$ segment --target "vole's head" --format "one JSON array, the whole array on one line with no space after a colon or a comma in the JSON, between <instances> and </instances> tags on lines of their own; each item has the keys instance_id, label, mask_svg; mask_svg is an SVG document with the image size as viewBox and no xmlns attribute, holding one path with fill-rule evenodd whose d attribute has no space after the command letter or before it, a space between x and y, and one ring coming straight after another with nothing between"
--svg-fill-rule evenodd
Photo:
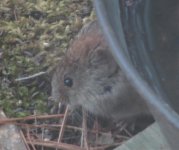
<instances>
[{"instance_id":1,"label":"vole's head","mask_svg":"<svg viewBox=\"0 0 179 150\"><path fill-rule=\"evenodd\" d=\"M105 42L101 32L100 31L96 22L94 22L84 27L72 43L69 48L64 58L60 63L55 72L53 76L52 83L52 96L54 99L67 101L73 105L81 105L92 111L92 109L95 109L94 105L100 105L99 99L103 99L103 95L113 93L113 85L116 81L113 78L118 70L118 68L111 55L108 47Z\"/></svg>"}]
</instances>

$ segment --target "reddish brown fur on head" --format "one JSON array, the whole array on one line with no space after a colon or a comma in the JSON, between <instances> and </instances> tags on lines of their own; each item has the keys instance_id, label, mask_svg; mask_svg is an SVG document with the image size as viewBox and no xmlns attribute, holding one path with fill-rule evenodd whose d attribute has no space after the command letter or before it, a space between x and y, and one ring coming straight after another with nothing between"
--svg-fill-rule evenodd
<instances>
[{"instance_id":1,"label":"reddish brown fur on head","mask_svg":"<svg viewBox=\"0 0 179 150\"><path fill-rule=\"evenodd\" d=\"M95 114L114 118L119 119L131 116L137 115L146 110L144 106L141 109L140 99L139 95L133 90L122 71L113 58L98 25L97 21L93 21L95 22L90 23L83 27L79 34L76 37L70 45L65 56L63 60L57 68L53 76L52 83L52 97L57 100L62 99L60 98L65 97L71 105L81 105L81 106ZM72 84L68 85L65 79L69 79Z\"/></svg>"},{"instance_id":2,"label":"reddish brown fur on head","mask_svg":"<svg viewBox=\"0 0 179 150\"><path fill-rule=\"evenodd\" d=\"M79 63L83 63L87 60L86 59L90 54L93 51L98 47L100 46L101 47L104 49L107 49L107 46L104 38L101 32L97 26L96 25L94 29L89 31L87 30L86 30L77 36L71 44L68 50L67 49L66 57L66 61L67 59L69 64L70 64L78 61Z\"/></svg>"}]
</instances>

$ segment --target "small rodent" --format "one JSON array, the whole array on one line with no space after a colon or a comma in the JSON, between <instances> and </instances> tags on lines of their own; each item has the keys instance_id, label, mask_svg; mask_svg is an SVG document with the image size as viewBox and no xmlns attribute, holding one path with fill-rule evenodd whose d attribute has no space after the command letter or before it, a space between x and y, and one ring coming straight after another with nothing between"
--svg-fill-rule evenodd
<instances>
[{"instance_id":1,"label":"small rodent","mask_svg":"<svg viewBox=\"0 0 179 150\"><path fill-rule=\"evenodd\" d=\"M130 84L125 75L115 61L111 54L108 46L101 31L97 21L93 21L84 26L79 33L72 42L69 47L64 57L55 70L52 79L52 95L53 99L61 101L62 100L66 101L73 106L80 105L85 109L97 115L110 118L117 120L123 119L136 116L143 114L148 114L148 107L140 100L143 99L139 95Z\"/></svg>"}]
</instances>

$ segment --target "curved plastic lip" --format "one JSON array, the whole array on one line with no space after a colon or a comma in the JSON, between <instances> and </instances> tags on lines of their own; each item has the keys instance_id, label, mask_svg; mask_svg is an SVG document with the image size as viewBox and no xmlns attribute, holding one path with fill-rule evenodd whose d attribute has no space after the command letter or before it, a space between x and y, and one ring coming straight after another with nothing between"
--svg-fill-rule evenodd
<instances>
[{"instance_id":1,"label":"curved plastic lip","mask_svg":"<svg viewBox=\"0 0 179 150\"><path fill-rule=\"evenodd\" d=\"M116 32L112 29L105 6L104 1L106 0L94 0L94 4L95 6L98 19L103 31L107 41L109 42L109 46L111 47L111 51L116 61L121 68L126 74L126 75L130 80L131 78L131 82L133 85L144 98L145 101L148 105L151 110L152 113L157 120L162 122L166 122L172 127L179 129L179 115L166 103L161 99L166 99L161 95L156 95L154 92L140 76L138 72L132 66L127 60L126 56L121 49L125 47L121 46L120 40L117 40L117 36ZM113 2L117 7L118 1L119 0L113 0L109 2ZM120 17L121 16L118 16L119 20L117 21L121 22ZM118 9L120 10L119 6L118 4Z\"/></svg>"}]
</instances>

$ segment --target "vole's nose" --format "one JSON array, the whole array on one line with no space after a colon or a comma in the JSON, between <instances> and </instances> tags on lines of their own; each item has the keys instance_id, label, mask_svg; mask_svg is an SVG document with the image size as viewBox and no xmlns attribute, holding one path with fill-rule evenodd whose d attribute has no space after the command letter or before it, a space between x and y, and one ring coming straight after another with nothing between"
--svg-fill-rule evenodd
<instances>
[{"instance_id":1,"label":"vole's nose","mask_svg":"<svg viewBox=\"0 0 179 150\"><path fill-rule=\"evenodd\" d=\"M58 104L59 102L56 100L55 100L52 96L48 98L48 102L47 106L50 111L50 114L56 114L58 111L58 107L59 109Z\"/></svg>"},{"instance_id":2,"label":"vole's nose","mask_svg":"<svg viewBox=\"0 0 179 150\"><path fill-rule=\"evenodd\" d=\"M52 97L49 97L48 100L48 106L47 104L49 111L50 109L50 114L54 114L63 113L65 105L63 102L60 102Z\"/></svg>"}]
</instances>

